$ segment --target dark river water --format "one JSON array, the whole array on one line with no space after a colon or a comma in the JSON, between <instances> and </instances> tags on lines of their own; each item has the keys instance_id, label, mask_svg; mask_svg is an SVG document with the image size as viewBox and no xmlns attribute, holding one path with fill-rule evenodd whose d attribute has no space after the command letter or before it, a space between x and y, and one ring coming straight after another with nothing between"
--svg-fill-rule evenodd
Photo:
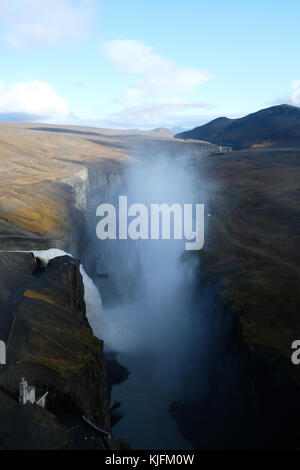
<instances>
[{"instance_id":1,"label":"dark river water","mask_svg":"<svg viewBox=\"0 0 300 470\"><path fill-rule=\"evenodd\" d=\"M177 399L176 394L173 394L171 390L166 389L163 384L153 381L153 376L151 372L152 362L150 357L142 357L129 356L125 354L121 354L117 357L120 362L126 365L130 372L130 378L118 386L113 388L112 399L112 404L116 401L121 403L121 410L124 416L116 425L113 429L114 433L117 438L124 439L131 444L134 449L190 449L191 445L179 433L176 423L170 416L168 409L170 405L170 399ZM167 377L168 371L165 371Z\"/></svg>"}]
</instances>

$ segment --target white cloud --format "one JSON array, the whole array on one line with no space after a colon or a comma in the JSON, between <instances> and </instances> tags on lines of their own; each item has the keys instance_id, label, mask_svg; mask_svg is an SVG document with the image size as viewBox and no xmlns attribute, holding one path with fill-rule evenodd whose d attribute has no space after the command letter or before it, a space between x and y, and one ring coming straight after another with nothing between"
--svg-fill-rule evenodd
<instances>
[{"instance_id":1,"label":"white cloud","mask_svg":"<svg viewBox=\"0 0 300 470\"><path fill-rule=\"evenodd\" d=\"M126 129L130 128L149 129L157 127L178 127L191 128L204 123L216 117L212 112L215 108L211 104L203 102L174 99L163 100L126 108L118 112L100 116L94 116L87 118L81 118L74 115L71 111L66 100L55 91L52 85L39 80L32 80L20 82L8 83L0 82L0 121L16 121L83 125Z\"/></svg>"},{"instance_id":2,"label":"white cloud","mask_svg":"<svg viewBox=\"0 0 300 470\"><path fill-rule=\"evenodd\" d=\"M37 120L41 122L55 122L68 119L72 115L65 99L57 94L51 85L42 81L36 80L25 82L16 82L7 84L0 81L0 116L2 120L11 120L10 116L15 120L23 120L28 121L33 120Z\"/></svg>"},{"instance_id":3,"label":"white cloud","mask_svg":"<svg viewBox=\"0 0 300 470\"><path fill-rule=\"evenodd\" d=\"M201 102L194 102L182 100L174 100L165 100L126 108L119 112L100 117L94 117L93 122L94 125L113 128L120 128L124 129L129 128L149 129L159 127L166 127L170 128L178 126L188 128L194 127L214 118L216 115L207 114L203 114L203 110L208 111L215 108L209 104Z\"/></svg>"},{"instance_id":4,"label":"white cloud","mask_svg":"<svg viewBox=\"0 0 300 470\"><path fill-rule=\"evenodd\" d=\"M36 79L34 80L10 83L0 82L0 121L16 121L83 125L126 129L130 128L149 129L157 127L179 127L191 128L204 123L216 117L212 112L215 107L208 103L197 101L191 101L175 99L166 99L137 106L127 107L121 111L105 115L82 118L78 117L72 113L66 100L56 92L51 84Z\"/></svg>"},{"instance_id":5,"label":"white cloud","mask_svg":"<svg viewBox=\"0 0 300 470\"><path fill-rule=\"evenodd\" d=\"M121 97L122 100L133 101L161 96L165 96L178 93L191 93L195 91L198 86L212 78L212 73L208 71L195 68L180 68L173 62L161 56L155 52L153 48L145 45L141 42L136 40L113 40L105 43L103 50L106 56L112 60L120 70L132 74L141 76Z\"/></svg>"},{"instance_id":6,"label":"white cloud","mask_svg":"<svg viewBox=\"0 0 300 470\"><path fill-rule=\"evenodd\" d=\"M73 41L82 38L87 31L92 15L95 0L78 0L77 2L70 0L0 0L0 22L4 43L8 46L15 49L23 49L29 47L34 47L44 45L49 45L53 46L65 41Z\"/></svg>"},{"instance_id":7,"label":"white cloud","mask_svg":"<svg viewBox=\"0 0 300 470\"><path fill-rule=\"evenodd\" d=\"M296 105L300 105L300 80L295 80L292 84L292 88L293 90L291 94L291 100L292 104Z\"/></svg>"},{"instance_id":8,"label":"white cloud","mask_svg":"<svg viewBox=\"0 0 300 470\"><path fill-rule=\"evenodd\" d=\"M300 104L300 80L296 80L291 83L291 91L282 95L279 96L274 99L267 101L266 105L267 104L270 105L291 104L289 105L299 106Z\"/></svg>"}]
</instances>

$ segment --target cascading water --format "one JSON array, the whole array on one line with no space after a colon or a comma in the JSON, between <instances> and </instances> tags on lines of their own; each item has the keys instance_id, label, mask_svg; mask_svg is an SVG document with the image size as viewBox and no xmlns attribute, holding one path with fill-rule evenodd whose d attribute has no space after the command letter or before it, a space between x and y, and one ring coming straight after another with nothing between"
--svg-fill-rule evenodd
<instances>
[{"instance_id":1,"label":"cascading water","mask_svg":"<svg viewBox=\"0 0 300 470\"><path fill-rule=\"evenodd\" d=\"M92 329L94 335L100 339L103 339L103 335L106 329L104 317L103 312L103 308L101 296L99 290L91 278L87 274L83 266L84 265L80 265L80 272L82 276L84 287L84 297L86 308L86 313L89 324Z\"/></svg>"},{"instance_id":2,"label":"cascading water","mask_svg":"<svg viewBox=\"0 0 300 470\"><path fill-rule=\"evenodd\" d=\"M105 329L104 322L103 309L101 295L98 288L93 281L88 275L85 270L82 264L80 266L80 270L84 287L84 297L86 308L86 314L89 324L92 329L94 335L99 338L102 339ZM72 257L72 254L66 252L62 250L53 248L53 249L44 250L38 251L32 251L33 255L41 260L44 264L48 264L50 260L59 257L64 256L68 256Z\"/></svg>"}]
</instances>

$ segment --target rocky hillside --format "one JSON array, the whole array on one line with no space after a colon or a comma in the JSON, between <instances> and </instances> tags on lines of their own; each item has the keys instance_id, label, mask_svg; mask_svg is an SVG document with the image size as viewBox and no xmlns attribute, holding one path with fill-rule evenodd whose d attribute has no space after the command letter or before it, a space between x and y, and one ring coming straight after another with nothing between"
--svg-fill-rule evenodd
<instances>
[{"instance_id":1,"label":"rocky hillside","mask_svg":"<svg viewBox=\"0 0 300 470\"><path fill-rule=\"evenodd\" d=\"M221 146L229 146L234 150L259 147L300 147L300 108L288 105L280 105L261 110L238 119L230 119L225 117L221 117L192 130L176 134L175 138L203 140Z\"/></svg>"},{"instance_id":2,"label":"rocky hillside","mask_svg":"<svg viewBox=\"0 0 300 470\"><path fill-rule=\"evenodd\" d=\"M122 131L82 127L42 125L14 123L0 123L0 249L41 249L54 247L64 249L75 254L77 250L74 226L82 223L81 216L75 203L74 191L82 191L84 185L88 185L98 169L105 183L107 174L119 173L123 162L141 157L145 149L156 151L178 153L198 153L202 151L206 153L219 151L218 147L210 144L197 143L191 144L173 139L172 134L164 134L142 131ZM85 194L81 194L80 208L83 209Z\"/></svg>"}]
</instances>

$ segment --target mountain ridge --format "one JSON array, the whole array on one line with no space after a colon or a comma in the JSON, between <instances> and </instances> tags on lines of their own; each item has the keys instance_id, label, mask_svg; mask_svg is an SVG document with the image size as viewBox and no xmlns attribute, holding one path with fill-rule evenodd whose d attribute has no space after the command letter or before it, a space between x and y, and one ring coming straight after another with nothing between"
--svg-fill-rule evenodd
<instances>
[{"instance_id":1,"label":"mountain ridge","mask_svg":"<svg viewBox=\"0 0 300 470\"><path fill-rule=\"evenodd\" d=\"M261 147L300 147L300 108L292 105L282 104L263 109L240 118L232 119L223 116L215 119L203 125L190 130L175 135L175 138L201 140L207 141L216 145L229 146L234 150Z\"/></svg>"}]
</instances>

